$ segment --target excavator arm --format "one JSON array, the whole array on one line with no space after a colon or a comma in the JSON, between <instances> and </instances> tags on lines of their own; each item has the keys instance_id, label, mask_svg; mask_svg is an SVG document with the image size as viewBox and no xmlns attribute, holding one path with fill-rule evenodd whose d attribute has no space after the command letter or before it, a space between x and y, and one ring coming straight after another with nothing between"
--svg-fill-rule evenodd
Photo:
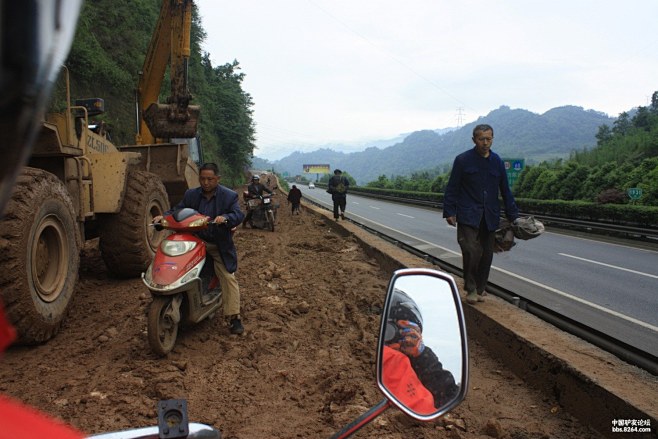
<instances>
[{"instance_id":1,"label":"excavator arm","mask_svg":"<svg viewBox=\"0 0 658 439\"><path fill-rule=\"evenodd\" d=\"M188 63L190 55L190 40L193 0L163 0L158 20L150 42L137 88L136 105L137 128L136 143L140 145L157 143L155 139L190 138L196 135L200 107L188 105L192 97L188 88ZM166 68L170 63L171 93L165 104L160 104L158 100Z\"/></svg>"}]
</instances>

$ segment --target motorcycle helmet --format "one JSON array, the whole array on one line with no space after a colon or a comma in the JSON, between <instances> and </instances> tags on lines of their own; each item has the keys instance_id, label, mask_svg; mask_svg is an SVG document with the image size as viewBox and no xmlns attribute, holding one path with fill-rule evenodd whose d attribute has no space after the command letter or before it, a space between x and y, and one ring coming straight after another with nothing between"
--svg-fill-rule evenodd
<instances>
[{"instance_id":1,"label":"motorcycle helmet","mask_svg":"<svg viewBox=\"0 0 658 439\"><path fill-rule=\"evenodd\" d=\"M253 181L258 181L260 180L260 176L256 174L257 175L253 175L252 178Z\"/></svg>"},{"instance_id":2,"label":"motorcycle helmet","mask_svg":"<svg viewBox=\"0 0 658 439\"><path fill-rule=\"evenodd\" d=\"M397 325L397 320L407 320L416 324L420 327L422 333L423 321L422 315L415 301L411 298L403 291L396 288L392 299L387 317L385 334L384 338L386 343L395 343L400 336L399 329Z\"/></svg>"}]
</instances>

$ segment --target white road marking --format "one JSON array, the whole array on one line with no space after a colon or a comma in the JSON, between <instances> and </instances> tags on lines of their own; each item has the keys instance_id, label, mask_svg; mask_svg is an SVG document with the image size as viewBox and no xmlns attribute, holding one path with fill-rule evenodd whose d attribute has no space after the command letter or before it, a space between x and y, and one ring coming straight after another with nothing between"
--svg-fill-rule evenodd
<instances>
[{"instance_id":1,"label":"white road marking","mask_svg":"<svg viewBox=\"0 0 658 439\"><path fill-rule=\"evenodd\" d=\"M497 267L492 266L492 269L495 269L501 272L515 277L529 283L548 290L562 296L581 303L606 313L644 327L658 333L658 327L652 325L604 307L602 306L586 300L546 285L532 280L519 275Z\"/></svg>"},{"instance_id":2,"label":"white road marking","mask_svg":"<svg viewBox=\"0 0 658 439\"><path fill-rule=\"evenodd\" d=\"M397 213L397 215L398 215L409 218L414 219L415 217L408 215L400 213Z\"/></svg>"},{"instance_id":3,"label":"white road marking","mask_svg":"<svg viewBox=\"0 0 658 439\"><path fill-rule=\"evenodd\" d=\"M628 272L645 276L653 278L658 280L658 275L655 275L642 272L613 265L596 261L575 256L567 254L562 253L558 253L559 255L579 260L595 264Z\"/></svg>"},{"instance_id":4,"label":"white road marking","mask_svg":"<svg viewBox=\"0 0 658 439\"><path fill-rule=\"evenodd\" d=\"M380 210L380 208L378 207L372 206L368 206L373 209Z\"/></svg>"}]
</instances>

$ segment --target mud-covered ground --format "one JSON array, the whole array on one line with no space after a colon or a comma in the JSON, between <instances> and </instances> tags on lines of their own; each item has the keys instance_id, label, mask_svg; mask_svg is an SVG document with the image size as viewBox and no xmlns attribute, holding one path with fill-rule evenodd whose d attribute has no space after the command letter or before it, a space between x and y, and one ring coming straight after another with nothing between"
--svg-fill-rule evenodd
<instances>
[{"instance_id":1,"label":"mud-covered ground","mask_svg":"<svg viewBox=\"0 0 658 439\"><path fill-rule=\"evenodd\" d=\"M146 336L146 311L151 297L140 280L118 280L109 277L94 241L88 242L83 252L79 284L69 316L58 335L43 346L10 348L0 363L0 391L35 406L91 434L156 424L156 404L159 399L186 398L191 421L210 424L221 430L225 438L326 438L383 399L374 381L374 362L380 310L390 274L364 253L355 239L335 233L326 218L305 208L300 216L291 216L282 195L276 232L239 229L236 238L240 261L238 276L241 289L245 335L233 337L219 317L183 331L172 354L162 359L151 353ZM401 438L540 438L585 439L599 436L563 411L551 396L534 392L474 341L470 341L470 380L467 399L444 419L429 423L414 422L392 408L359 432L355 437Z\"/></svg>"}]
</instances>

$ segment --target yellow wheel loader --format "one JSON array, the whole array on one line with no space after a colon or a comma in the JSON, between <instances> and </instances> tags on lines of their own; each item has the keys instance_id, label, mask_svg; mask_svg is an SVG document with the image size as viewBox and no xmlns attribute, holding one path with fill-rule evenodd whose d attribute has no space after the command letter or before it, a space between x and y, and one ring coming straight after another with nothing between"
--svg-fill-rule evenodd
<instances>
[{"instance_id":1,"label":"yellow wheel loader","mask_svg":"<svg viewBox=\"0 0 658 439\"><path fill-rule=\"evenodd\" d=\"M27 165L19 176L0 223L0 289L8 317L17 329L21 343L30 344L44 342L57 334L70 306L78 276L80 250L85 240L98 237L100 250L109 271L117 277L135 277L146 269L164 235L149 226L154 216L159 215L182 198L185 190L198 184L198 169L192 157L202 157L199 151L190 151L190 142L171 143L172 138L186 139L195 137L199 108L188 104L192 98L187 89L187 67L192 5L192 0L163 0L160 16L148 50L138 88L137 110L138 122L137 145L115 146L109 139L103 125L89 120L105 111L103 99L80 100L71 105L69 81L66 71L66 110L47 114ZM165 105L157 102L166 66L171 62L172 94Z\"/></svg>"}]
</instances>

